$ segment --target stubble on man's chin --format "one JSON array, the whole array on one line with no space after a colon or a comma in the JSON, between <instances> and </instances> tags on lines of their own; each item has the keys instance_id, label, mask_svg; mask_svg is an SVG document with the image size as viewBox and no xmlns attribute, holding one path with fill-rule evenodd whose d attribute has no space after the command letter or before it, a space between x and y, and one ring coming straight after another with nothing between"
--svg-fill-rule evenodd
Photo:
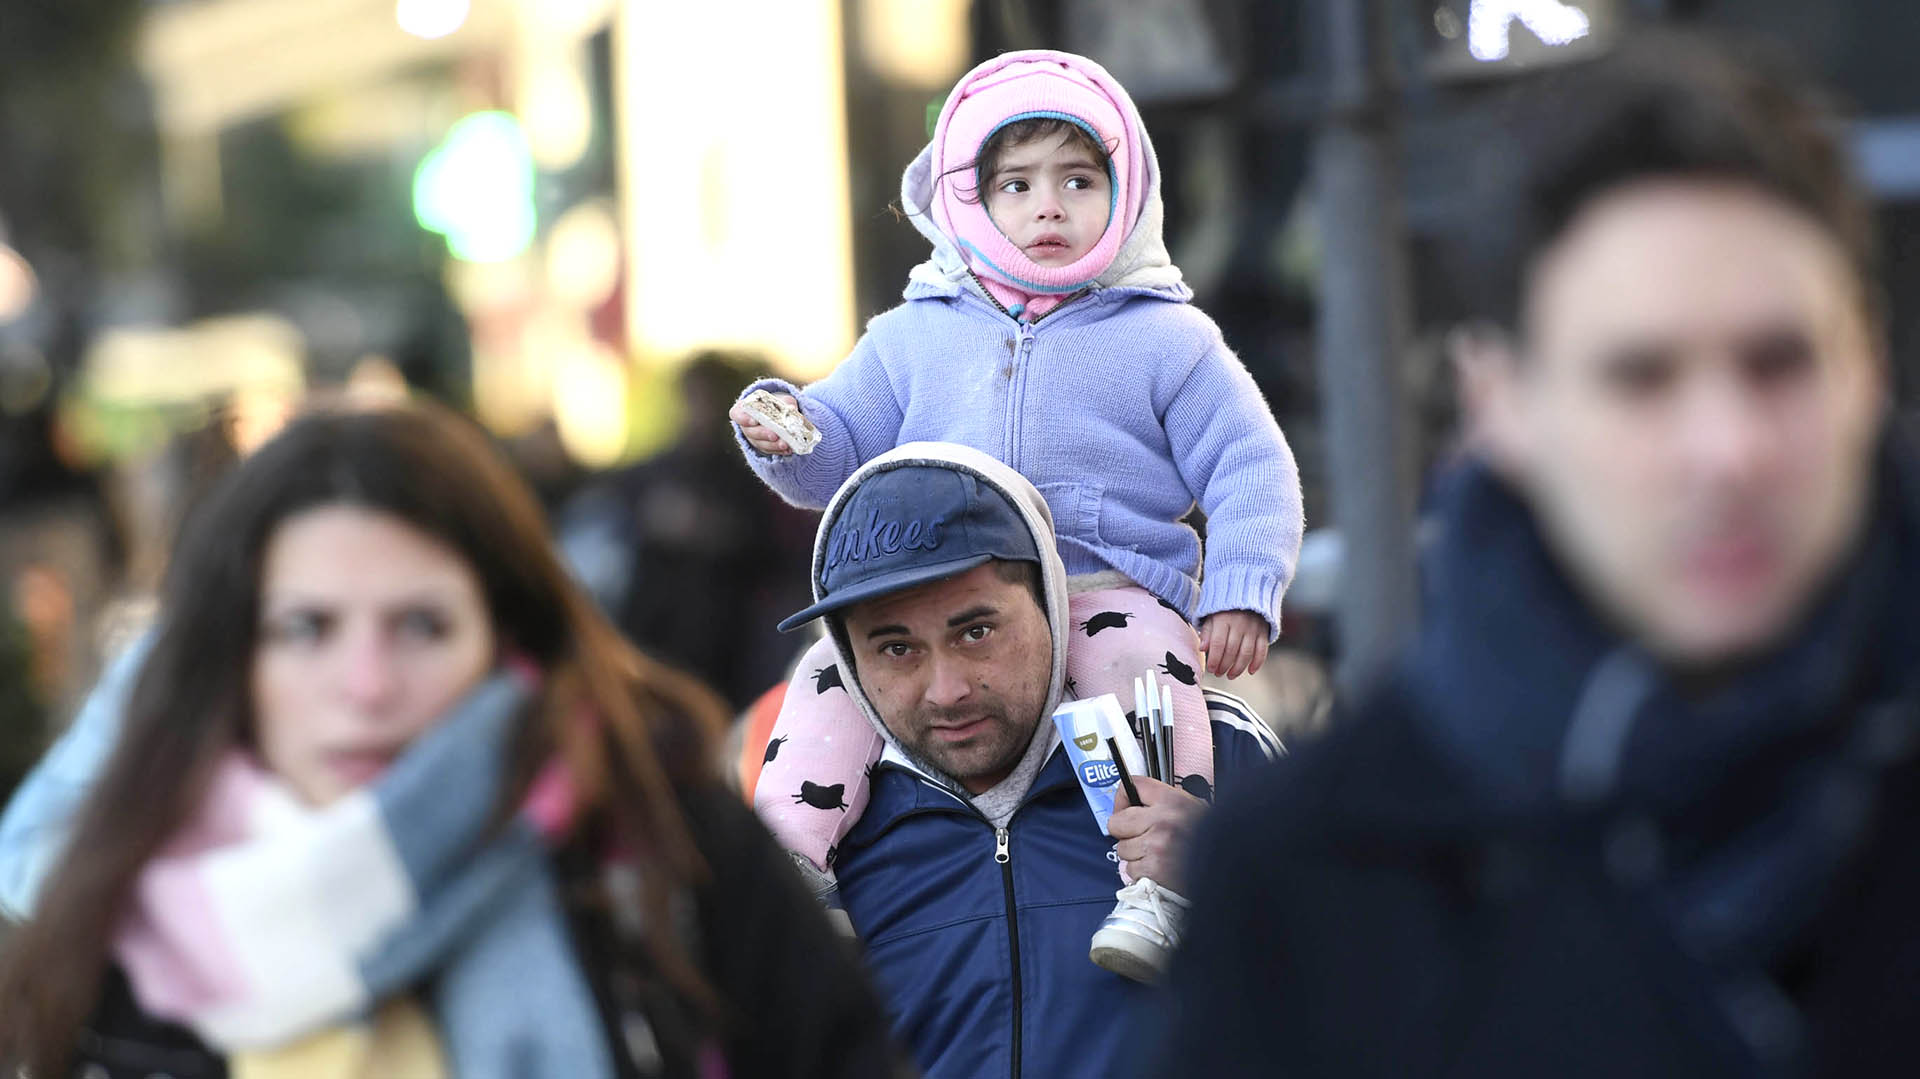
<instances>
[{"instance_id":1,"label":"stubble on man's chin","mask_svg":"<svg viewBox=\"0 0 1920 1079\"><path fill-rule=\"evenodd\" d=\"M993 762L970 770L973 776L1010 773L1025 755L1038 728L1038 721L1022 738L1018 731L1013 731L1006 744ZM937 761L917 744L909 744L896 735L895 739L903 753L911 762L924 771L945 778L956 786L965 788L967 778L956 774L950 765Z\"/></svg>"}]
</instances>

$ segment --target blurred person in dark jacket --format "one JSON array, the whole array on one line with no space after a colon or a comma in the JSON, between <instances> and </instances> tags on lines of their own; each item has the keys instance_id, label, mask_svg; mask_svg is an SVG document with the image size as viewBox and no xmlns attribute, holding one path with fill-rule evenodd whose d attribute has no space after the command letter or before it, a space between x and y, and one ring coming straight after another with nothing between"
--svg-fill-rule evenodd
<instances>
[{"instance_id":1,"label":"blurred person in dark jacket","mask_svg":"<svg viewBox=\"0 0 1920 1079\"><path fill-rule=\"evenodd\" d=\"M1532 93L1526 183L1516 204L1522 242L1508 335L1465 365L1474 456L1447 484L1425 623L1408 651L1326 738L1273 767L1255 796L1221 808L1197 855L1193 932L1175 967L1176 1014L1155 1075L1711 1076L1912 1074L1920 1047L1920 623L1920 452L1891 426L1869 208L1848 167L1838 121L1794 74L1710 41L1661 37L1636 40Z\"/></svg>"},{"instance_id":2,"label":"blurred person in dark jacket","mask_svg":"<svg viewBox=\"0 0 1920 1079\"><path fill-rule=\"evenodd\" d=\"M31 780L0 825L0 861L22 923L0 949L0 1073L39 1076L524 1076L893 1075L897 1064L874 993L765 832L717 777L711 740L726 711L710 690L628 648L566 576L550 548L535 498L472 425L422 404L315 412L295 422L230 474L195 513L171 561L158 628L108 682L117 698L90 705L46 765L64 773L52 788Z\"/></svg>"},{"instance_id":3,"label":"blurred person in dark jacket","mask_svg":"<svg viewBox=\"0 0 1920 1079\"><path fill-rule=\"evenodd\" d=\"M33 681L31 668L32 650L30 637L7 603L0 603L0 799L10 795L44 747L45 735L44 721L45 707L41 695Z\"/></svg>"},{"instance_id":4,"label":"blurred person in dark jacket","mask_svg":"<svg viewBox=\"0 0 1920 1079\"><path fill-rule=\"evenodd\" d=\"M759 369L727 353L707 352L695 356L678 376L682 431L670 447L655 457L598 479L574 498L561 515L558 531L570 563L623 631L649 653L699 674L741 710L784 675L793 647L770 627L787 612L805 603L813 515L786 505L757 481L742 460L723 412Z\"/></svg>"}]
</instances>

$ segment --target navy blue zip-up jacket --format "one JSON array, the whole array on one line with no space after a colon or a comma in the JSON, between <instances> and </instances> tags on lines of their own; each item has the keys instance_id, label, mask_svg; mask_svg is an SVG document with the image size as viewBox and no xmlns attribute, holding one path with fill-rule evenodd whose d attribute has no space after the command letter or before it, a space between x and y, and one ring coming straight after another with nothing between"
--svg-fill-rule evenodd
<instances>
[{"instance_id":1,"label":"navy blue zip-up jacket","mask_svg":"<svg viewBox=\"0 0 1920 1079\"><path fill-rule=\"evenodd\" d=\"M928 1078L1124 1076L1137 1068L1162 1011L1158 992L1095 966L1088 957L1090 938L1113 907L1118 883L1113 840L1099 830L1064 753L1056 748L1004 832L891 753L875 773L870 804L841 845L836 865L842 900L893 1018L894 1030ZM1232 790L1277 751L1278 742L1238 699L1209 691L1218 790Z\"/></svg>"}]
</instances>

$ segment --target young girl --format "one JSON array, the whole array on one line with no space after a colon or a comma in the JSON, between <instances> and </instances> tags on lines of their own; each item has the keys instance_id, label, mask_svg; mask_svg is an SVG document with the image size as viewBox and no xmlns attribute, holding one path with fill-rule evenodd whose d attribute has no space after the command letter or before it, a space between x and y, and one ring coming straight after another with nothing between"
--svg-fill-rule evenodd
<instances>
[{"instance_id":1,"label":"young girl","mask_svg":"<svg viewBox=\"0 0 1920 1079\"><path fill-rule=\"evenodd\" d=\"M1289 448L1250 376L1191 297L1164 248L1157 160L1131 99L1098 64L1052 50L998 56L963 76L944 104L932 140L904 173L901 202L934 249L932 259L911 271L903 304L873 319L850 357L828 377L804 389L774 378L753 385L732 412L753 469L782 496L801 507L820 508L859 466L901 443L923 440L961 443L995 456L1030 478L1047 500L1073 590L1068 693L1079 698L1114 692L1131 711L1133 678L1155 668L1175 688L1175 714L1183 719L1207 715L1197 682L1201 651L1218 676L1257 670L1277 633L1281 596L1292 575L1303 529L1299 476ZM836 685L832 647L825 641L806 657L783 709L756 793L756 807L781 840L821 873L831 873L832 851L867 803L866 769L881 753L882 741ZM1191 720L1176 726L1176 772L1183 787L1204 797L1213 782L1210 724ZM810 421L819 436L795 448L746 399L763 390ZM795 797L803 779L817 787L845 783L845 807L822 808ZM1204 575L1199 537L1182 521L1197 504L1207 517Z\"/></svg>"}]
</instances>

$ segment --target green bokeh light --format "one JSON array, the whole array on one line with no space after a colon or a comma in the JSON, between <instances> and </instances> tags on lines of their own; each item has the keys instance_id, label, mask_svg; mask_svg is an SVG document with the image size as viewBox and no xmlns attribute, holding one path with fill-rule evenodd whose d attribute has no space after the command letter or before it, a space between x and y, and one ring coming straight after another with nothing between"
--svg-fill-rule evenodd
<instances>
[{"instance_id":1,"label":"green bokeh light","mask_svg":"<svg viewBox=\"0 0 1920 1079\"><path fill-rule=\"evenodd\" d=\"M534 166L527 140L518 120L507 112L489 111L470 114L456 123L416 169L413 184L414 215L423 228L444 235L450 254L471 262L498 262L516 257L529 247L537 230L533 198Z\"/></svg>"}]
</instances>

